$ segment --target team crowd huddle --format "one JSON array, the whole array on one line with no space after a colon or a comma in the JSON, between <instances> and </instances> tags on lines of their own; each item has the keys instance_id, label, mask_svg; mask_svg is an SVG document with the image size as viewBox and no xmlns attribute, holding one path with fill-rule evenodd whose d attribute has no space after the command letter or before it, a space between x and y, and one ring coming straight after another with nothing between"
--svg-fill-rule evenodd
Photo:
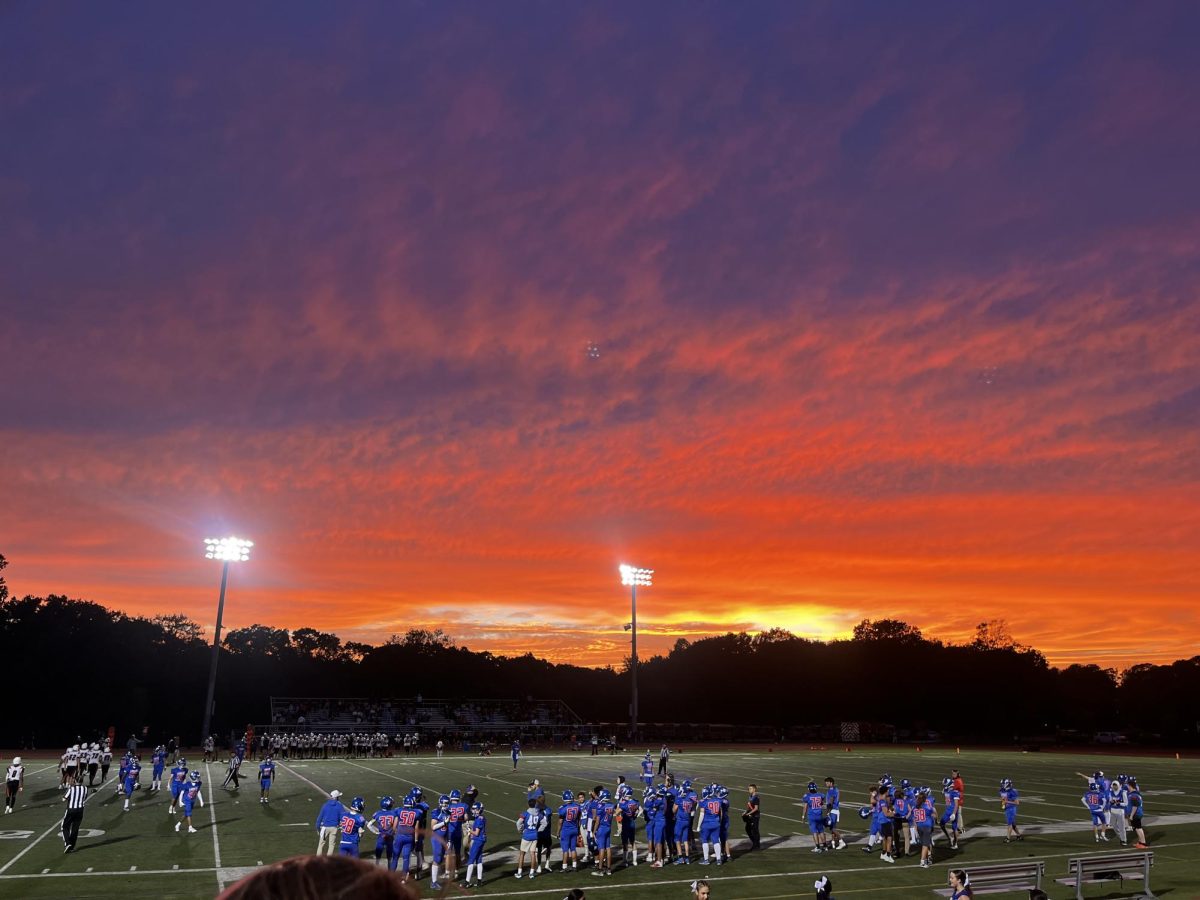
<instances>
[{"instance_id":1,"label":"team crowd huddle","mask_svg":"<svg viewBox=\"0 0 1200 900\"><path fill-rule=\"evenodd\" d=\"M600 879L626 868L726 864L732 861L731 819L739 814L747 842L738 851L760 850L761 797L755 783L732 789L714 780L703 783L667 770L668 753L665 747L656 767L649 751L639 762L634 784L619 775L615 784L547 791L537 777L528 784L519 816L498 819L486 810L474 783L441 793L413 785L402 797L382 796L372 809L363 795L346 802L339 791L332 791L317 815L318 854L364 857L397 873L403 882L428 875L434 891L455 880L471 888L482 884L489 833L517 834L513 878L532 879L558 872L587 871ZM842 818L846 800L834 777L808 783L797 804L802 807L813 854L847 850L847 834L860 849L887 864L915 855L923 869L933 865L934 845L942 838L953 855L968 829L964 817L965 783L956 769L935 788L885 773L849 804L859 822L851 833ZM146 768L132 746L116 764L115 793L129 812L139 789L148 800L166 787L176 832L196 834L193 812L205 804L201 772L161 744L150 753ZM1146 848L1143 793L1136 776L1122 773L1111 779L1098 770L1082 777L1087 786L1079 801L1086 808L1095 842L1117 841ZM61 754L60 781L72 810L80 810L89 795L107 785L114 757L108 741L74 745ZM307 746L303 734L262 740L263 759L250 765L262 804L268 804L277 773L276 752L321 754L326 743ZM1019 820L1022 795L1012 779L1000 779L994 798L1003 813L1005 844L1025 840ZM244 740L230 751L222 787L234 792L241 788L241 772L250 753ZM18 756L7 769L5 815L12 813L24 784L24 764ZM348 742L354 753L388 752L369 734L365 743ZM73 831L64 825L64 845L73 850L79 817ZM512 746L514 769L522 758L519 743Z\"/></svg>"}]
</instances>

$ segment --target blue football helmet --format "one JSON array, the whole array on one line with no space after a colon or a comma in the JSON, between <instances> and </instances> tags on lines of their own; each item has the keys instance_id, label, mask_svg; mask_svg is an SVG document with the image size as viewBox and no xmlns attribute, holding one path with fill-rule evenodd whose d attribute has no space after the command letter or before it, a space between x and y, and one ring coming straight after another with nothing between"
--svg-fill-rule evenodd
<instances>
[{"instance_id":1,"label":"blue football helmet","mask_svg":"<svg viewBox=\"0 0 1200 900\"><path fill-rule=\"evenodd\" d=\"M817 793L818 789L817 785L815 781L810 781L807 785L807 789L809 793Z\"/></svg>"},{"instance_id":2,"label":"blue football helmet","mask_svg":"<svg viewBox=\"0 0 1200 900\"><path fill-rule=\"evenodd\" d=\"M393 808L394 804L394 798L390 796L383 796L380 801L380 808L384 810L389 810Z\"/></svg>"},{"instance_id":3,"label":"blue football helmet","mask_svg":"<svg viewBox=\"0 0 1200 900\"><path fill-rule=\"evenodd\" d=\"M872 814L872 808L869 806L861 806L858 812L860 818L865 819L870 818Z\"/></svg>"},{"instance_id":4,"label":"blue football helmet","mask_svg":"<svg viewBox=\"0 0 1200 900\"><path fill-rule=\"evenodd\" d=\"M462 796L461 792L457 789L453 789L449 794L449 798L451 802L456 802L461 800Z\"/></svg>"},{"instance_id":5,"label":"blue football helmet","mask_svg":"<svg viewBox=\"0 0 1200 900\"><path fill-rule=\"evenodd\" d=\"M365 797L357 796L352 799L350 806L352 809L358 812L362 812L365 807Z\"/></svg>"},{"instance_id":6,"label":"blue football helmet","mask_svg":"<svg viewBox=\"0 0 1200 900\"><path fill-rule=\"evenodd\" d=\"M948 791L952 788L953 784L953 780L948 777L944 778L942 783L943 789Z\"/></svg>"},{"instance_id":7,"label":"blue football helmet","mask_svg":"<svg viewBox=\"0 0 1200 900\"><path fill-rule=\"evenodd\" d=\"M471 807L470 810L473 814L477 815L481 814L484 810L484 805L480 802L476 801Z\"/></svg>"},{"instance_id":8,"label":"blue football helmet","mask_svg":"<svg viewBox=\"0 0 1200 900\"><path fill-rule=\"evenodd\" d=\"M598 796L600 800L605 801L610 799L610 792L606 789L602 788L600 791Z\"/></svg>"},{"instance_id":9,"label":"blue football helmet","mask_svg":"<svg viewBox=\"0 0 1200 900\"><path fill-rule=\"evenodd\" d=\"M192 782L200 782L200 772L197 770L192 770L189 777Z\"/></svg>"},{"instance_id":10,"label":"blue football helmet","mask_svg":"<svg viewBox=\"0 0 1200 900\"><path fill-rule=\"evenodd\" d=\"M573 799L574 795L569 789L563 791L562 796L564 803L570 803Z\"/></svg>"},{"instance_id":11,"label":"blue football helmet","mask_svg":"<svg viewBox=\"0 0 1200 900\"><path fill-rule=\"evenodd\" d=\"M447 794L443 794L439 796L438 804L440 808L445 809L450 804L450 798Z\"/></svg>"},{"instance_id":12,"label":"blue football helmet","mask_svg":"<svg viewBox=\"0 0 1200 900\"><path fill-rule=\"evenodd\" d=\"M415 808L415 798L411 794L406 796L403 801L403 808L407 809L411 809Z\"/></svg>"}]
</instances>

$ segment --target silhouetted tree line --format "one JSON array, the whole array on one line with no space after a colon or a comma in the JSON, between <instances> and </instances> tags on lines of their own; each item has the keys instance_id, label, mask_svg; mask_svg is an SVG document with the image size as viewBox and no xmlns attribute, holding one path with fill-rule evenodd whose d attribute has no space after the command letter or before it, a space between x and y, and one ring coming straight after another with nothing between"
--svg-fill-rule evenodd
<instances>
[{"instance_id":1,"label":"silhouetted tree line","mask_svg":"<svg viewBox=\"0 0 1200 900\"><path fill-rule=\"evenodd\" d=\"M969 644L949 644L928 638L908 623L886 619L860 622L850 640L814 641L777 629L754 635L731 633L690 642L680 639L668 654L642 661L639 671L641 721L769 725L781 732L800 726L855 721L887 723L916 737L935 730L948 739L1033 742L1051 736L1088 740L1095 731L1123 731L1137 741L1195 742L1200 716L1200 656L1166 665L1136 665L1121 673L1094 665L1049 666L1042 654L1013 640L1002 622L982 623ZM198 742L210 655L201 626L181 614L135 617L63 596L10 598L0 577L0 647L7 701L0 725L0 746L57 746L116 727L119 743L148 724L152 743L177 733L188 743ZM257 624L229 631L223 642L214 727L221 731L267 721L269 696L561 698L589 722L626 722L630 687L627 667L598 669L546 662L531 654L507 658L458 646L441 631L414 629L374 647L310 628L287 630Z\"/></svg>"}]
</instances>

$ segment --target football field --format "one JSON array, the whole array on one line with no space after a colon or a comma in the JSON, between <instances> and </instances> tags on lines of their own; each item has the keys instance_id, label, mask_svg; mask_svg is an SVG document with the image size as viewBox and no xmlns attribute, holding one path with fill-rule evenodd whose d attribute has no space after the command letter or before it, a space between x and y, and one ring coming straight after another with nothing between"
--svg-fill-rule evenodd
<instances>
[{"instance_id":1,"label":"football field","mask_svg":"<svg viewBox=\"0 0 1200 900\"><path fill-rule=\"evenodd\" d=\"M811 897L815 877L830 874L838 897L933 897L932 888L945 886L947 868L1024 859L1044 859L1050 898L1073 897L1075 891L1052 880L1065 875L1069 858L1119 850L1116 840L1097 846L1080 799L1086 786L1075 772L1131 773L1139 779L1145 797L1147 834L1154 854L1153 891L1174 900L1200 896L1200 763L1172 758L974 751L854 748L833 750L694 750L674 755L671 770L702 785L716 780L730 789L732 862L722 867L683 866L620 868L609 878L592 878L588 872L544 875L533 881L513 879L517 833L513 822L524 807L526 784L537 776L551 799L599 784L612 788L619 773L636 786L640 754L591 756L586 752L530 752L514 772L509 757L459 756L380 759L281 760L270 805L259 804L256 779L244 778L240 792L221 788L225 765L190 764L202 772L206 805L194 811L197 834L175 833L168 795L136 791L132 810L124 813L112 779L88 801L77 851L65 855L59 830L62 808L56 760L28 757L26 786L15 813L0 820L0 898L209 898L259 865L316 849L314 818L329 790L366 797L368 817L384 794L400 799L412 785L420 785L431 803L441 793L476 783L489 821L484 886L469 893L492 897L539 897L560 900L572 886L611 900L687 899L690 880L703 876L712 882L714 899ZM914 855L890 865L862 851L866 830L856 813L871 783L883 773L934 786L940 811L940 783L954 766L966 779L965 836L953 852L939 835L932 869L919 869ZM814 855L799 800L810 780L821 782L829 774L842 790L846 850ZM762 802L762 852L740 854L746 845L739 816L749 782L758 784ZM1006 846L997 792L1002 777L1012 778L1021 795L1019 823L1027 838ZM1085 889L1088 897L1122 896L1116 883ZM373 856L375 837L366 834L362 853ZM429 896L427 872L417 884ZM1127 882L1125 896L1136 893L1136 882ZM444 895L465 894L454 885Z\"/></svg>"}]
</instances>

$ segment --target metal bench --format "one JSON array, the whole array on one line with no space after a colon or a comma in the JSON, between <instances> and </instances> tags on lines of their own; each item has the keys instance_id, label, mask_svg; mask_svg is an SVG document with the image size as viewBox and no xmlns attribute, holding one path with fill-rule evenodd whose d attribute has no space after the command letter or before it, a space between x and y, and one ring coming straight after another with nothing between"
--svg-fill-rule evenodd
<instances>
[{"instance_id":1,"label":"metal bench","mask_svg":"<svg viewBox=\"0 0 1200 900\"><path fill-rule=\"evenodd\" d=\"M1141 897L1155 898L1150 889L1150 871L1153 865L1153 853L1149 851L1137 851L1105 854L1068 860L1068 877L1055 879L1059 883L1076 886L1076 900L1083 900L1083 886L1087 884L1099 884L1111 881L1141 880Z\"/></svg>"},{"instance_id":2,"label":"metal bench","mask_svg":"<svg viewBox=\"0 0 1200 900\"><path fill-rule=\"evenodd\" d=\"M1027 860L1023 861L983 866L964 867L969 880L969 884L975 894L996 893L1036 889L1040 890L1044 874L1045 862L1040 860ZM935 889L935 893L945 896L951 896L953 892L949 887Z\"/></svg>"}]
</instances>

